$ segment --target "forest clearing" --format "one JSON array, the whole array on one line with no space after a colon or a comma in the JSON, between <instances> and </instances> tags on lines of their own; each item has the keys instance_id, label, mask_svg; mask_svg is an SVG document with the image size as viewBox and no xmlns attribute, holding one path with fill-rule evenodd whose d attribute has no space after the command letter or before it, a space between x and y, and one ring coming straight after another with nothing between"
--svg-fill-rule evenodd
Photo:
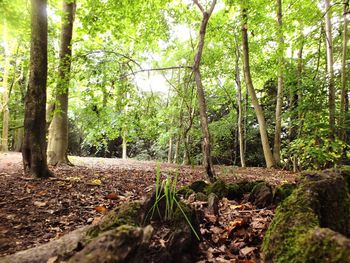
<instances>
[{"instance_id":1,"label":"forest clearing","mask_svg":"<svg viewBox=\"0 0 350 263\"><path fill-rule=\"evenodd\" d=\"M338 2L330 0L149 0L1 0L0 9L0 263L11 263L222 262L256 263L261 262L350 262L350 123L349 100L349 0Z\"/></svg>"}]
</instances>

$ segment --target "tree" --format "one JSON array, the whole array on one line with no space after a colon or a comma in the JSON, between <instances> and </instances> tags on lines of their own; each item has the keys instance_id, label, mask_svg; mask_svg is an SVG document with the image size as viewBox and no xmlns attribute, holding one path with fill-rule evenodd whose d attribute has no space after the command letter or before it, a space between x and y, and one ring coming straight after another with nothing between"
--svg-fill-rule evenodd
<instances>
[{"instance_id":1,"label":"tree","mask_svg":"<svg viewBox=\"0 0 350 263\"><path fill-rule=\"evenodd\" d=\"M349 21L348 23L349 17L349 0L344 1L343 16L343 23L344 27L343 32L343 37L342 58L341 79L341 84L340 105L340 119L339 123L340 129L339 135L340 139L344 141L345 139L345 131L344 126L346 102L346 97L347 91L346 87L347 77L347 70L346 63L347 59L348 39L348 27Z\"/></svg>"},{"instance_id":2,"label":"tree","mask_svg":"<svg viewBox=\"0 0 350 263\"><path fill-rule=\"evenodd\" d=\"M203 86L201 78L200 68L200 64L203 51L206 30L209 19L214 9L216 4L216 0L213 0L209 9L210 10L205 10L198 0L193 0L198 7L202 13L203 17L201 22L199 34L199 40L197 52L195 56L193 67L193 71L197 89L200 118L201 125L203 137L202 147L203 157L203 164L208 177L211 181L215 180L215 174L212 161L211 154L211 146L209 129L208 125L208 121L206 104Z\"/></svg>"},{"instance_id":3,"label":"tree","mask_svg":"<svg viewBox=\"0 0 350 263\"><path fill-rule=\"evenodd\" d=\"M325 24L326 40L326 44L327 50L326 48L327 60L327 74L328 96L329 118L329 130L330 128L329 136L332 141L335 137L335 91L334 74L334 70L333 47L333 42L332 31L330 2L329 0L325 0Z\"/></svg>"},{"instance_id":4,"label":"tree","mask_svg":"<svg viewBox=\"0 0 350 263\"><path fill-rule=\"evenodd\" d=\"M75 1L67 0L63 0L62 5L63 12L62 19L61 39L59 69L56 90L56 97L54 114L49 129L48 150L47 148L48 163L52 165L63 164L70 164L67 156L68 152L68 99L70 76L72 49L72 36L75 8Z\"/></svg>"},{"instance_id":5,"label":"tree","mask_svg":"<svg viewBox=\"0 0 350 263\"><path fill-rule=\"evenodd\" d=\"M244 126L243 117L242 96L242 91L241 84L240 69L239 64L240 56L240 52L237 37L235 34L236 49L235 70L235 81L237 89L238 115L237 121L238 129L239 144L240 158L241 166L244 167L246 166L245 161L244 139Z\"/></svg>"},{"instance_id":6,"label":"tree","mask_svg":"<svg viewBox=\"0 0 350 263\"><path fill-rule=\"evenodd\" d=\"M24 138L22 153L23 157L24 172L40 178L45 178L51 176L52 174L48 168L46 156L46 122L45 118L46 112L46 92L47 70L47 15L46 10L47 4L47 0L32 0L31 27L30 71L29 84L25 100Z\"/></svg>"},{"instance_id":7,"label":"tree","mask_svg":"<svg viewBox=\"0 0 350 263\"><path fill-rule=\"evenodd\" d=\"M2 100L2 118L3 116L2 123L2 132L1 145L0 150L5 152L8 151L8 142L9 120L9 84L9 80L8 82L9 76L10 58L10 54L7 34L8 36L7 27L7 23L5 18L4 17L3 32L4 40L3 38L4 54L4 68L3 79L2 79L4 90Z\"/></svg>"},{"instance_id":8,"label":"tree","mask_svg":"<svg viewBox=\"0 0 350 263\"><path fill-rule=\"evenodd\" d=\"M275 165L271 149L270 148L267 132L267 128L263 110L259 103L252 80L250 71L249 52L248 38L247 29L248 29L247 22L247 7L243 6L242 9L242 35L243 57L243 62L245 82L255 110L256 116L258 120L261 139L266 165L269 169Z\"/></svg>"},{"instance_id":9,"label":"tree","mask_svg":"<svg viewBox=\"0 0 350 263\"><path fill-rule=\"evenodd\" d=\"M278 33L278 49L277 53L278 57L278 80L277 97L276 102L275 125L275 129L274 144L273 153L274 161L277 165L280 161L281 141L281 129L282 107L283 101L284 79L284 41L282 25L282 0L277 0L277 11Z\"/></svg>"}]
</instances>

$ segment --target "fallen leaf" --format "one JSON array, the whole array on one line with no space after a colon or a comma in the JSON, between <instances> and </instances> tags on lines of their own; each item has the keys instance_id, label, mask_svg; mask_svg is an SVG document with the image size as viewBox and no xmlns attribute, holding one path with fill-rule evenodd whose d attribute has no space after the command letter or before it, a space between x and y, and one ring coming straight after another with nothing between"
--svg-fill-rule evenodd
<instances>
[{"instance_id":1,"label":"fallen leaf","mask_svg":"<svg viewBox=\"0 0 350 263\"><path fill-rule=\"evenodd\" d=\"M255 261L251 260L243 260L242 263L255 263Z\"/></svg>"},{"instance_id":2,"label":"fallen leaf","mask_svg":"<svg viewBox=\"0 0 350 263\"><path fill-rule=\"evenodd\" d=\"M230 205L230 209L235 210L236 209L240 209L244 208L244 205L242 204L240 205Z\"/></svg>"},{"instance_id":3,"label":"fallen leaf","mask_svg":"<svg viewBox=\"0 0 350 263\"><path fill-rule=\"evenodd\" d=\"M245 256L254 251L255 249L256 251L256 247L245 247L239 251Z\"/></svg>"},{"instance_id":4,"label":"fallen leaf","mask_svg":"<svg viewBox=\"0 0 350 263\"><path fill-rule=\"evenodd\" d=\"M92 185L96 186L100 186L102 183L103 182L99 179L94 179L92 180L91 180L89 184Z\"/></svg>"},{"instance_id":5,"label":"fallen leaf","mask_svg":"<svg viewBox=\"0 0 350 263\"><path fill-rule=\"evenodd\" d=\"M47 202L35 201L34 200L34 205L38 207L43 207L47 205Z\"/></svg>"},{"instance_id":6,"label":"fallen leaf","mask_svg":"<svg viewBox=\"0 0 350 263\"><path fill-rule=\"evenodd\" d=\"M97 206L95 207L95 211L97 211L99 213L105 214L109 211L108 210L105 206L101 205L103 206Z\"/></svg>"},{"instance_id":7,"label":"fallen leaf","mask_svg":"<svg viewBox=\"0 0 350 263\"><path fill-rule=\"evenodd\" d=\"M46 263L55 263L58 258L58 256L53 256L55 257L50 257L47 261Z\"/></svg>"},{"instance_id":8,"label":"fallen leaf","mask_svg":"<svg viewBox=\"0 0 350 263\"><path fill-rule=\"evenodd\" d=\"M105 199L114 200L118 200L119 199L119 195L116 193L111 193L109 194L104 197Z\"/></svg>"}]
</instances>

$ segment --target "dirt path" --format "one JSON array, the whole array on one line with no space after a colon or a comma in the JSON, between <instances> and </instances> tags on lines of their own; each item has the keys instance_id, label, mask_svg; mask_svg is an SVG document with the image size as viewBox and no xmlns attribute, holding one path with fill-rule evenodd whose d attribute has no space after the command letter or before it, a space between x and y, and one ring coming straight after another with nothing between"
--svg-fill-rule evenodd
<instances>
[{"instance_id":1,"label":"dirt path","mask_svg":"<svg viewBox=\"0 0 350 263\"><path fill-rule=\"evenodd\" d=\"M9 254L47 242L75 229L80 226L92 223L97 220L105 213L121 203L142 198L154 188L156 162L85 157L71 157L70 159L75 166L71 167L67 166L58 168L50 167L56 176L45 181L29 177L23 175L22 166L22 158L20 153L0 153L0 256ZM265 180L274 185L295 181L295 174L279 170L258 168L237 168L216 166L216 171L225 181L234 182L245 180ZM179 169L179 186L198 180L203 179L203 172L201 167L180 166L165 164L160 164L163 178L168 174L173 174Z\"/></svg>"}]
</instances>

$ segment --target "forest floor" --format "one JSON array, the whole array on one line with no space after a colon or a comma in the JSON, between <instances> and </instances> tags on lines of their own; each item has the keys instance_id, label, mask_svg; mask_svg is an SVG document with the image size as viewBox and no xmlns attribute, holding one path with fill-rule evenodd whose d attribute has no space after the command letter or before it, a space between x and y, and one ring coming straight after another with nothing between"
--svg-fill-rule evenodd
<instances>
[{"instance_id":1,"label":"forest floor","mask_svg":"<svg viewBox=\"0 0 350 263\"><path fill-rule=\"evenodd\" d=\"M122 203L143 198L153 190L155 185L156 162L85 157L69 157L74 166L50 167L55 176L46 180L41 180L23 175L21 153L0 153L0 257L9 254L45 243L55 239L81 226L97 223L105 213ZM224 198L220 202L220 212L218 219L206 214L201 228L201 232L204 238L200 245L198 262L259 262L260 255L259 250L263 236L274 215L274 207L258 209L248 202L246 198L239 200L228 200ZM286 171L260 168L239 168L230 166L215 166L218 176L226 182L265 180L272 185L278 185L288 182L294 182L297 175ZM179 166L162 163L161 167L162 177L179 170L178 187L195 181L203 179L203 172L200 166ZM190 197L188 201L199 209L205 207L205 202L199 202ZM164 240L160 235L152 237L152 242L161 244Z\"/></svg>"}]
</instances>

